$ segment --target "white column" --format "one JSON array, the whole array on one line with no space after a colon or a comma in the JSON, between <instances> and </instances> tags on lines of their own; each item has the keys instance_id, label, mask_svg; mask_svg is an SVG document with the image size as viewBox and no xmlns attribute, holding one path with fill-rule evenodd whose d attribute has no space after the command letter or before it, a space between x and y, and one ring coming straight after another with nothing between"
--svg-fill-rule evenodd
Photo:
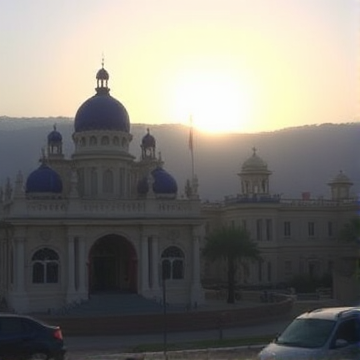
<instances>
[{"instance_id":1,"label":"white column","mask_svg":"<svg viewBox=\"0 0 360 360\"><path fill-rule=\"evenodd\" d=\"M14 259L13 270L15 275L14 282L14 291L10 297L10 305L16 312L21 313L25 313L29 311L29 305L28 298L27 294L25 290L25 238L21 237L15 239Z\"/></svg>"},{"instance_id":2,"label":"white column","mask_svg":"<svg viewBox=\"0 0 360 360\"><path fill-rule=\"evenodd\" d=\"M148 294L149 288L149 276L148 271L149 267L149 263L148 242L148 237L146 236L142 236L141 239L141 257L140 261L141 277L141 283L142 295L146 295L147 292Z\"/></svg>"},{"instance_id":3,"label":"white column","mask_svg":"<svg viewBox=\"0 0 360 360\"><path fill-rule=\"evenodd\" d=\"M193 257L192 262L192 279L191 296L191 300L192 306L195 306L204 303L204 295L202 289L200 278L200 228L195 228L197 229L193 229L192 238Z\"/></svg>"},{"instance_id":4,"label":"white column","mask_svg":"<svg viewBox=\"0 0 360 360\"><path fill-rule=\"evenodd\" d=\"M75 300L76 300L75 278L75 266L74 245L74 237L72 236L68 236L68 274L67 295L67 302L71 302Z\"/></svg>"},{"instance_id":5,"label":"white column","mask_svg":"<svg viewBox=\"0 0 360 360\"><path fill-rule=\"evenodd\" d=\"M23 238L18 238L15 240L16 248L16 260L14 265L15 269L16 278L15 282L16 286L16 292L19 293L24 293L25 288L24 285L25 284L24 279L25 269L25 265L24 260L25 262L24 245L25 239Z\"/></svg>"},{"instance_id":6,"label":"white column","mask_svg":"<svg viewBox=\"0 0 360 360\"><path fill-rule=\"evenodd\" d=\"M86 299L88 298L87 289L87 275L86 262L85 243L85 239L80 237L79 240L79 294L81 299Z\"/></svg>"},{"instance_id":7,"label":"white column","mask_svg":"<svg viewBox=\"0 0 360 360\"><path fill-rule=\"evenodd\" d=\"M152 290L155 296L160 291L159 280L159 253L158 255L159 249L159 241L157 236L153 236L152 241Z\"/></svg>"}]
</instances>

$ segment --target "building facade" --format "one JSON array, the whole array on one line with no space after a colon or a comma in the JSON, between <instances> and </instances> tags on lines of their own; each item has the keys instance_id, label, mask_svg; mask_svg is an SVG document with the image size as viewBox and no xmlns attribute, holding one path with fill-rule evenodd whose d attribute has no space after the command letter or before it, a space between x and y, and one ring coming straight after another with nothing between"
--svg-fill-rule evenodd
<instances>
[{"instance_id":1,"label":"building facade","mask_svg":"<svg viewBox=\"0 0 360 360\"><path fill-rule=\"evenodd\" d=\"M142 156L137 160L129 151L129 145L132 140L129 116L124 106L110 95L108 85L109 75L103 66L96 75L96 94L81 105L75 116L73 137L74 151L70 159L65 158L62 147L62 134L54 127L47 137L47 149L43 151L40 166L26 178L19 172L14 184L8 183L1 193L0 274L0 294L10 307L19 312L31 312L60 308L66 304L87 299L92 293L100 291L134 292L151 299L162 298L161 281L166 278L168 301L174 303L202 303L203 295L200 281L199 248L202 229L201 206L195 185L187 198L178 199L178 186L174 177L165 170L163 161L156 153L156 141L148 129L140 144Z\"/></svg>"},{"instance_id":2,"label":"building facade","mask_svg":"<svg viewBox=\"0 0 360 360\"><path fill-rule=\"evenodd\" d=\"M223 281L227 276L222 262L210 263L201 257L201 249L207 236L219 225L242 226L249 230L252 239L258 243L263 260L256 263L248 263L245 270L237 274L239 284L266 285L285 283L298 273L318 277L332 273L336 280L335 295L344 300L358 298L357 280L353 273L357 262L357 250L356 245L340 241L339 232L343 225L356 215L358 202L351 194L351 181L341 171L330 183L331 199L312 199L310 194L304 193L301 199L283 199L280 195L272 194L270 185L271 173L265 161L257 155L256 150L243 164L239 173L239 194L226 198L220 203L201 203L198 194L198 183L195 176L185 186L185 197L178 197L178 185L174 177L167 172L160 155L156 154L156 141L149 129L140 142L141 156L137 160L128 150L132 139L129 116L123 104L111 96L108 86L109 75L102 65L96 76L96 94L82 104L75 115L73 136L74 150L70 158L64 156L62 135L55 127L47 136L47 148L43 150L40 166L25 178L20 171L13 184L9 181L0 193L0 298L17 312L34 312L60 308L69 303L88 299L93 292L133 292L150 299L162 298L162 280L166 278L168 302L176 304L204 304L203 283Z\"/></svg>"},{"instance_id":3,"label":"building facade","mask_svg":"<svg viewBox=\"0 0 360 360\"><path fill-rule=\"evenodd\" d=\"M285 199L279 195L271 193L271 173L266 162L258 156L254 148L253 153L243 164L239 173L239 194L232 197L226 197L222 202L214 204L210 203L203 204L203 215L206 220L205 235L210 234L213 229L221 225L245 227L250 233L251 239L257 243L263 260L255 263L249 262L238 274L238 284L259 285L268 286L287 283L300 274L316 278L320 278L329 275L336 279L334 283L334 294L339 300L348 301L360 299L356 275L357 244L348 243L340 239L340 232L343 226L358 214L358 202L356 196L351 194L352 181L341 171L328 183L331 195L329 199L322 198L314 199L306 192L298 199ZM211 264L203 259L203 278L208 282L223 282L226 278L224 263ZM349 268L346 275L345 268Z\"/></svg>"}]
</instances>

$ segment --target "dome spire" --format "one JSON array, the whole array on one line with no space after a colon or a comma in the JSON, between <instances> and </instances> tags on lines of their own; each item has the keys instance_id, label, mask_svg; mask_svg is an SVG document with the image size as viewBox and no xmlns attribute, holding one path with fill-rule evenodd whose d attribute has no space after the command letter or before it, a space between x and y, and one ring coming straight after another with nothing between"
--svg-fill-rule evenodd
<instances>
[{"instance_id":1,"label":"dome spire","mask_svg":"<svg viewBox=\"0 0 360 360\"><path fill-rule=\"evenodd\" d=\"M98 95L108 94L110 90L108 87L109 74L108 73L105 69L104 66L104 56L102 56L102 60L101 63L102 67L97 73L96 78L97 80L97 84L96 91Z\"/></svg>"}]
</instances>

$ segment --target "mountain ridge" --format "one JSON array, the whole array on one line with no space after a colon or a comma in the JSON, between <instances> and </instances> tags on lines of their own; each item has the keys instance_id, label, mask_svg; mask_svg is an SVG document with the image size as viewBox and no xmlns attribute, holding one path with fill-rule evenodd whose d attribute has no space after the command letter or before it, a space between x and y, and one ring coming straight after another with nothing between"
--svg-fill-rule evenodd
<instances>
[{"instance_id":1,"label":"mountain ridge","mask_svg":"<svg viewBox=\"0 0 360 360\"><path fill-rule=\"evenodd\" d=\"M252 155L252 148L256 147L258 155L267 163L272 173L270 180L270 191L286 198L300 198L302 192L310 192L313 198L322 197L329 198L330 192L327 183L341 170L353 181L352 193L355 197L360 191L360 158L356 151L360 136L360 123L348 122L350 123L309 125L281 129L270 132L250 133L206 134L194 129L194 168L199 180L199 190L202 200L216 201L221 200L226 196L234 196L240 192L240 181L238 176L243 162ZM0 184L4 184L7 177L14 179L17 172L21 170L25 177L38 167L42 148L46 147L47 135L52 131L55 124L63 137L63 147L65 156L69 158L73 150L72 138L73 128L73 119L65 117L19 118L0 116L0 161L1 167ZM180 197L184 192L185 180L191 177L191 155L189 147L189 127L181 124L131 124L131 132L134 137L129 150L139 159L141 139L149 128L157 143L157 149L165 163L163 167L177 179Z\"/></svg>"}]
</instances>

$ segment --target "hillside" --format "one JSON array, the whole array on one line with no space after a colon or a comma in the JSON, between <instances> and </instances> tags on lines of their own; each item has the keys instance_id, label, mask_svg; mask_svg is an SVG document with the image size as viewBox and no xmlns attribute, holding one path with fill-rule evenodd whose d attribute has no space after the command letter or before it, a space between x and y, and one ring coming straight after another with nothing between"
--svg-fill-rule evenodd
<instances>
[{"instance_id":1,"label":"hillside","mask_svg":"<svg viewBox=\"0 0 360 360\"><path fill-rule=\"evenodd\" d=\"M194 148L195 170L200 182L200 195L203 200L220 200L226 195L236 195L240 188L237 174L240 170L242 162L252 154L252 147L257 147L257 154L265 160L273 173L271 177L270 185L272 193L279 193L286 197L299 197L303 191L310 191L313 197L323 196L329 197L327 182L341 170L354 182L353 193L360 193L360 161L358 144L360 137L360 123L349 123L347 124L327 124L286 129L274 132L251 134L204 135L198 132L194 132ZM72 138L73 126L72 119L64 118L16 118L0 117L0 162L1 166L0 181L3 185L7 177L13 178L20 169L26 176L37 167L42 148L46 146L46 138L55 123L63 136L65 154L68 158L73 150ZM150 130L157 140L157 148L165 162L165 167L177 180L181 194L186 180L191 175L191 158L188 146L189 129L181 125L151 125ZM140 153L140 143L149 125L134 124L131 128L133 139L131 146L131 152L138 157Z\"/></svg>"}]
</instances>

